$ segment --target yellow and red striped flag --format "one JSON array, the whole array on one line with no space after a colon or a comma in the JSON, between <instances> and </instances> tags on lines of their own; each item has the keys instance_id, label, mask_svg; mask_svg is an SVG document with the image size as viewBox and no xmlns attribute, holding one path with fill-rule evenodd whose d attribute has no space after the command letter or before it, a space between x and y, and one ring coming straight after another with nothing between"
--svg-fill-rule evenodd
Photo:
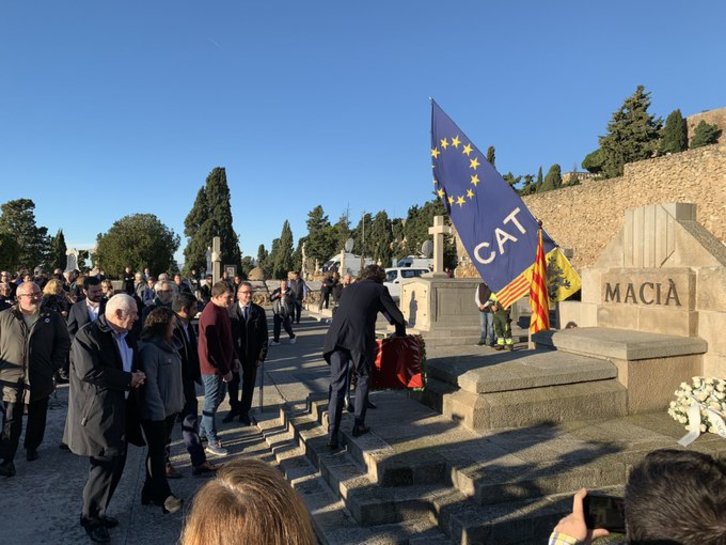
<instances>
[{"instance_id":1,"label":"yellow and red striped flag","mask_svg":"<svg viewBox=\"0 0 726 545\"><path fill-rule=\"evenodd\" d=\"M530 332L535 333L542 330L547 330L550 328L549 317L549 308L547 284L547 273L542 231L541 226L538 231L538 242L535 262L532 271L532 279L530 285L530 303L531 309Z\"/></svg>"}]
</instances>

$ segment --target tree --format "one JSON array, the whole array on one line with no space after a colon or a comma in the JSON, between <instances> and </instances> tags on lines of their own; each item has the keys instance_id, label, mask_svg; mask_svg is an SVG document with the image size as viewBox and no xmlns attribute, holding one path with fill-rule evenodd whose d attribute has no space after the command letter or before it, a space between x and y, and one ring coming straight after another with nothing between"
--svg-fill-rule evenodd
<instances>
[{"instance_id":1,"label":"tree","mask_svg":"<svg viewBox=\"0 0 726 545\"><path fill-rule=\"evenodd\" d=\"M64 270L67 262L67 258L66 254L67 248L64 236L62 229L59 229L55 236L51 237L50 243L50 247L47 264L49 269L53 270L57 268Z\"/></svg>"},{"instance_id":2,"label":"tree","mask_svg":"<svg viewBox=\"0 0 726 545\"><path fill-rule=\"evenodd\" d=\"M548 191L560 188L562 184L561 169L560 165L554 163L550 168L546 176L543 184L540 189L541 192Z\"/></svg>"},{"instance_id":3,"label":"tree","mask_svg":"<svg viewBox=\"0 0 726 545\"><path fill-rule=\"evenodd\" d=\"M306 222L308 233L305 239L306 257L317 259L322 263L329 259L331 256L342 248L342 244L338 246L334 230L325 214L322 206L318 205L308 213L308 218Z\"/></svg>"},{"instance_id":4,"label":"tree","mask_svg":"<svg viewBox=\"0 0 726 545\"><path fill-rule=\"evenodd\" d=\"M281 232L277 248L273 247L275 251L273 266L273 277L276 279L287 279L288 272L293 270L293 237L289 222L285 219Z\"/></svg>"},{"instance_id":5,"label":"tree","mask_svg":"<svg viewBox=\"0 0 726 545\"><path fill-rule=\"evenodd\" d=\"M185 258L185 269L189 270L193 267L200 269L206 268L206 249L211 246L213 237L220 236L220 258L223 265L228 264L239 266L241 259L238 237L233 227L233 221L230 203L231 197L224 168L216 167L211 171L206 180L205 186L199 190L194 205L185 219L185 235L190 239L184 252Z\"/></svg>"},{"instance_id":6,"label":"tree","mask_svg":"<svg viewBox=\"0 0 726 545\"><path fill-rule=\"evenodd\" d=\"M534 192L538 192L540 191L543 184L543 173L541 165L538 170L536 181L534 189Z\"/></svg>"},{"instance_id":7,"label":"tree","mask_svg":"<svg viewBox=\"0 0 726 545\"><path fill-rule=\"evenodd\" d=\"M258 248L257 256L256 261L258 266L268 258L269 254L265 248L264 244L260 244Z\"/></svg>"},{"instance_id":8,"label":"tree","mask_svg":"<svg viewBox=\"0 0 726 545\"><path fill-rule=\"evenodd\" d=\"M0 270L4 270L13 271L17 270L21 251L21 249L14 236L8 233L0 232Z\"/></svg>"},{"instance_id":9,"label":"tree","mask_svg":"<svg viewBox=\"0 0 726 545\"><path fill-rule=\"evenodd\" d=\"M647 110L650 105L650 93L645 92L644 87L640 84L633 95L627 98L619 110L614 113L608 125L608 134L599 139L603 157L603 174L608 178L623 175L623 164L651 157L657 147L662 121L649 114Z\"/></svg>"},{"instance_id":10,"label":"tree","mask_svg":"<svg viewBox=\"0 0 726 545\"><path fill-rule=\"evenodd\" d=\"M712 144L717 143L722 131L715 125L709 124L702 120L696 127L694 132L694 136L691 142L691 149L696 148Z\"/></svg>"},{"instance_id":11,"label":"tree","mask_svg":"<svg viewBox=\"0 0 726 545\"><path fill-rule=\"evenodd\" d=\"M332 228L335 241L335 248L338 250L343 248L346 242L352 235L350 224L348 211L347 211L340 215L340 218Z\"/></svg>"},{"instance_id":12,"label":"tree","mask_svg":"<svg viewBox=\"0 0 726 545\"><path fill-rule=\"evenodd\" d=\"M492 165L492 167L496 168L495 162L496 162L495 150L495 146L489 146L487 150L486 157L487 161Z\"/></svg>"},{"instance_id":13,"label":"tree","mask_svg":"<svg viewBox=\"0 0 726 545\"><path fill-rule=\"evenodd\" d=\"M677 153L686 150L688 146L687 125L679 109L677 109L670 113L666 120L662 133L660 148L661 153Z\"/></svg>"},{"instance_id":14,"label":"tree","mask_svg":"<svg viewBox=\"0 0 726 545\"><path fill-rule=\"evenodd\" d=\"M393 240L393 234L390 221L385 211L379 211L374 217L370 224L370 228L366 236L370 238L372 245L372 252L370 255L375 262L381 263L383 267L390 267L393 252L391 247Z\"/></svg>"},{"instance_id":15,"label":"tree","mask_svg":"<svg viewBox=\"0 0 726 545\"><path fill-rule=\"evenodd\" d=\"M277 254L279 250L280 242L280 238L276 238L272 240L270 252L267 255L264 260L257 264L262 268L265 274L265 278L273 278L274 266L275 262L277 258Z\"/></svg>"},{"instance_id":16,"label":"tree","mask_svg":"<svg viewBox=\"0 0 726 545\"><path fill-rule=\"evenodd\" d=\"M247 279L250 271L255 267L252 256L243 256L241 260L240 267L240 273L243 279Z\"/></svg>"},{"instance_id":17,"label":"tree","mask_svg":"<svg viewBox=\"0 0 726 545\"><path fill-rule=\"evenodd\" d=\"M503 176L503 178L508 184L512 190L516 192L517 190L516 185L520 183L522 177L521 175L516 177L515 177L511 171L509 172Z\"/></svg>"},{"instance_id":18,"label":"tree","mask_svg":"<svg viewBox=\"0 0 726 545\"><path fill-rule=\"evenodd\" d=\"M586 156L582 162L582 167L586 169L589 172L595 174L601 173L603 168L604 158L603 154L600 148L590 153Z\"/></svg>"},{"instance_id":19,"label":"tree","mask_svg":"<svg viewBox=\"0 0 726 545\"><path fill-rule=\"evenodd\" d=\"M535 192L536 188L534 180L534 176L530 174L524 175L524 184L522 188L519 192L521 196L529 195Z\"/></svg>"},{"instance_id":20,"label":"tree","mask_svg":"<svg viewBox=\"0 0 726 545\"><path fill-rule=\"evenodd\" d=\"M153 214L134 214L122 218L114 223L107 233L98 235L96 248L95 259L99 265L111 276L119 277L123 274L125 266L130 266L135 270L143 270L144 266L157 273L173 270L176 266L174 255L180 244L180 238Z\"/></svg>"},{"instance_id":21,"label":"tree","mask_svg":"<svg viewBox=\"0 0 726 545\"><path fill-rule=\"evenodd\" d=\"M13 237L19 248L19 254L17 258L16 268L26 268L31 270L45 262L49 244L46 227L37 227L34 213L35 205L31 199L18 199L6 202L0 208L0 232L8 234Z\"/></svg>"},{"instance_id":22,"label":"tree","mask_svg":"<svg viewBox=\"0 0 726 545\"><path fill-rule=\"evenodd\" d=\"M375 244L370 235L370 229L372 221L372 217L370 213L364 213L356 227L351 234L354 239L353 253L366 257L372 257Z\"/></svg>"}]
</instances>

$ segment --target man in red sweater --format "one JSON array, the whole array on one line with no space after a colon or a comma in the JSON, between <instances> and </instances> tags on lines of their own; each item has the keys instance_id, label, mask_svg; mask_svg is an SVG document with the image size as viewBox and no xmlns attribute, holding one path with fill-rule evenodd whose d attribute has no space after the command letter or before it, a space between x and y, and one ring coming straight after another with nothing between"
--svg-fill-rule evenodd
<instances>
[{"instance_id":1,"label":"man in red sweater","mask_svg":"<svg viewBox=\"0 0 726 545\"><path fill-rule=\"evenodd\" d=\"M228 453L217 436L216 421L215 417L217 409L225 395L225 384L233 378L232 370L237 358L234 347L229 309L233 303L233 295L225 282L219 281L212 287L210 301L205 307L200 317L198 351L205 398L203 406L200 433L208 438L206 450L209 454L225 457Z\"/></svg>"}]
</instances>

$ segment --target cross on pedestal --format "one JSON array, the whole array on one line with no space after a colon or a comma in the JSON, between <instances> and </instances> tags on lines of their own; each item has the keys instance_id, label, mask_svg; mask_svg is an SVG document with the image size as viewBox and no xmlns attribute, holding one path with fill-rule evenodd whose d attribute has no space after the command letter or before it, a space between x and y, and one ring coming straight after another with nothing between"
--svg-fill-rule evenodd
<instances>
[{"instance_id":1,"label":"cross on pedestal","mask_svg":"<svg viewBox=\"0 0 726 545\"><path fill-rule=\"evenodd\" d=\"M444 268L444 235L451 234L452 229L444 223L444 216L434 216L433 221L433 226L428 229L428 233L433 235L433 256L434 264L433 275L438 276L445 275Z\"/></svg>"},{"instance_id":2,"label":"cross on pedestal","mask_svg":"<svg viewBox=\"0 0 726 545\"><path fill-rule=\"evenodd\" d=\"M212 262L212 268L213 282L216 283L220 280L222 275L221 272L221 241L220 237L213 237L211 258Z\"/></svg>"}]
</instances>

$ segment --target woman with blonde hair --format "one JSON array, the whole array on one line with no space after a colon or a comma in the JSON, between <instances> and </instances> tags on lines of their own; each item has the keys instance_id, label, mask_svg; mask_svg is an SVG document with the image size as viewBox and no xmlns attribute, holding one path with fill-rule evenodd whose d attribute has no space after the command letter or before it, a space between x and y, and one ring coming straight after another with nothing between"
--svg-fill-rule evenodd
<instances>
[{"instance_id":1,"label":"woman with blonde hair","mask_svg":"<svg viewBox=\"0 0 726 545\"><path fill-rule=\"evenodd\" d=\"M313 533L308 514L301 500L279 471L267 464L256 460L238 460L222 467L218 472L216 478L209 482L196 494L180 540L181 545L316 545L317 541Z\"/></svg>"},{"instance_id":2,"label":"woman with blonde hair","mask_svg":"<svg viewBox=\"0 0 726 545\"><path fill-rule=\"evenodd\" d=\"M41 308L54 310L62 315L64 319L67 318L70 305L70 302L63 288L62 282L56 278L52 278L47 282L43 288L43 295L41 303Z\"/></svg>"}]
</instances>

